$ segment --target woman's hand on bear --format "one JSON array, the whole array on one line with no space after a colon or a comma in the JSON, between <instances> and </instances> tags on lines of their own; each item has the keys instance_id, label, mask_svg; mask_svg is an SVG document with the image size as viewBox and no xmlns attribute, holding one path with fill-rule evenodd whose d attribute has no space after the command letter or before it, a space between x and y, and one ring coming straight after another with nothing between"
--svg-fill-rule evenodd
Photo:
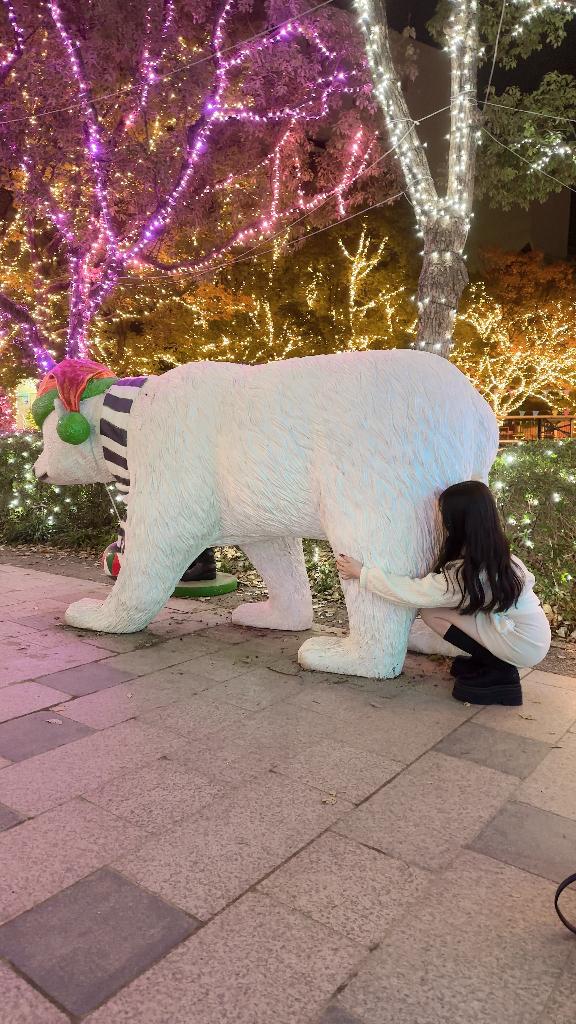
<instances>
[{"instance_id":1,"label":"woman's hand on bear","mask_svg":"<svg viewBox=\"0 0 576 1024\"><path fill-rule=\"evenodd\" d=\"M363 565L360 561L340 552L336 560L336 563L339 575L343 580L359 579Z\"/></svg>"}]
</instances>

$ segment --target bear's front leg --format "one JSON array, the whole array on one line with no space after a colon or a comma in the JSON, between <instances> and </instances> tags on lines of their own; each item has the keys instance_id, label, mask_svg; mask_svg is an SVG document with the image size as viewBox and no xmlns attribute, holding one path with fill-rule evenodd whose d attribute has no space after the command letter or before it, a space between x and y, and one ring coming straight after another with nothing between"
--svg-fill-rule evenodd
<instances>
[{"instance_id":1,"label":"bear's front leg","mask_svg":"<svg viewBox=\"0 0 576 1024\"><path fill-rule=\"evenodd\" d=\"M306 569L301 539L280 538L264 542L241 544L242 549L263 578L268 591L268 600L262 602L244 603L234 610L231 621L235 624L252 627L298 631L307 630L312 626L313 618L312 599Z\"/></svg>"},{"instance_id":2,"label":"bear's front leg","mask_svg":"<svg viewBox=\"0 0 576 1024\"><path fill-rule=\"evenodd\" d=\"M298 652L298 660L301 666L308 670L369 678L386 679L394 678L402 672L406 654L408 636L413 615L412 610L392 605L382 599L365 592L355 594L350 592L354 587L358 590L358 582L352 581L343 585L350 624L350 633L348 637L318 636L306 640Z\"/></svg>"},{"instance_id":3,"label":"bear's front leg","mask_svg":"<svg viewBox=\"0 0 576 1024\"><path fill-rule=\"evenodd\" d=\"M110 594L104 602L86 599L74 603L66 610L65 620L68 625L89 630L113 633L131 633L144 629L165 605L186 568L207 546L207 537L186 536L175 529L173 517L157 508L149 515L145 502L139 504L131 494L126 534L126 548L120 573Z\"/></svg>"}]
</instances>

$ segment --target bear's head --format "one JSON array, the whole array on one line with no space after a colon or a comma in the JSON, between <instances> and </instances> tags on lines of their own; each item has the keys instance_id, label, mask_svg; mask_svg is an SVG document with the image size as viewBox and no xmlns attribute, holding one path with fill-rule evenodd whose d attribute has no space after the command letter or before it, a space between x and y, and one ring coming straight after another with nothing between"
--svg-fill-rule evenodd
<instances>
[{"instance_id":1,"label":"bear's head","mask_svg":"<svg viewBox=\"0 0 576 1024\"><path fill-rule=\"evenodd\" d=\"M53 367L40 383L37 397L32 406L32 416L43 434L43 451L35 463L34 471L38 480L46 483L64 485L106 482L112 479L103 457L99 429L99 423L104 394L117 378L108 368L89 360L79 359L66 359Z\"/></svg>"}]
</instances>

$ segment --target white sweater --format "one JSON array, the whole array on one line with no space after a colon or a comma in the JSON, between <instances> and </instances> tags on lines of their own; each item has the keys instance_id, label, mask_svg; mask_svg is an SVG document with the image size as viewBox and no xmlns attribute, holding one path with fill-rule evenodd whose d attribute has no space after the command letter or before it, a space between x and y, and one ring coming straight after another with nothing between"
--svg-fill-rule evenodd
<instances>
[{"instance_id":1,"label":"white sweater","mask_svg":"<svg viewBox=\"0 0 576 1024\"><path fill-rule=\"evenodd\" d=\"M533 589L535 577L518 558L512 560L524 579L522 591L516 603L505 612L477 612L474 617L482 643L495 654L520 665L525 664L525 658L537 657L532 664L544 657L550 647L550 628L538 598ZM431 573L419 580L386 572L376 568L362 567L359 585L393 603L418 609L445 608L457 609L463 596L456 577L457 570L462 563L458 560L447 567L446 576L442 573ZM514 660L511 653L518 655Z\"/></svg>"}]
</instances>

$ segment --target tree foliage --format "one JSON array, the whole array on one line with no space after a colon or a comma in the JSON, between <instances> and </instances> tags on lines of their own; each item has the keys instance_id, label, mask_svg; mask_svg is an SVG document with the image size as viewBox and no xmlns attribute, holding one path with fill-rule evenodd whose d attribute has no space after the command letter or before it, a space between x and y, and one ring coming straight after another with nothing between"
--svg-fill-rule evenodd
<instances>
[{"instance_id":1,"label":"tree foliage","mask_svg":"<svg viewBox=\"0 0 576 1024\"><path fill-rule=\"evenodd\" d=\"M484 255L483 281L477 281L468 292L456 324L454 361L469 377L492 406L499 420L518 412L528 400L537 400L549 406L568 403L576 388L576 280L573 268L565 262L547 262L541 253L509 253L493 250Z\"/></svg>"},{"instance_id":2,"label":"tree foliage","mask_svg":"<svg viewBox=\"0 0 576 1024\"><path fill-rule=\"evenodd\" d=\"M7 75L0 132L2 204L0 264L10 266L0 297L0 325L8 341L24 343L37 360L41 349L74 355L95 344L94 321L127 279L137 284L144 276L176 275L178 291L182 279L194 280L245 250L254 249L293 222L340 217L393 191L398 177L392 164L383 159L362 51L346 12L331 7L300 18L293 0L231 0L224 6L211 0L126 0L94 0L85 4L56 0L36 5L23 0L8 0L2 7L2 35L9 40L15 24L25 40Z\"/></svg>"},{"instance_id":3,"label":"tree foliage","mask_svg":"<svg viewBox=\"0 0 576 1024\"><path fill-rule=\"evenodd\" d=\"M482 132L477 160L475 187L477 197L487 197L491 205L507 210L516 205L527 207L533 202L542 202L551 194L576 183L576 140L573 121L576 117L576 76L553 71L546 72L534 88L525 92L517 85L511 84L498 93L493 84L487 96L479 95ZM531 68L531 78L535 73L529 59L545 48L552 51L565 43L568 23L576 16L576 5L567 0L552 4L513 0L505 5L502 23L502 0L484 0L479 5L479 34L482 51L481 62L488 68L496 51L496 66L509 72L519 67ZM444 28L450 7L450 0L441 0L428 28L439 43L444 41Z\"/></svg>"}]
</instances>

